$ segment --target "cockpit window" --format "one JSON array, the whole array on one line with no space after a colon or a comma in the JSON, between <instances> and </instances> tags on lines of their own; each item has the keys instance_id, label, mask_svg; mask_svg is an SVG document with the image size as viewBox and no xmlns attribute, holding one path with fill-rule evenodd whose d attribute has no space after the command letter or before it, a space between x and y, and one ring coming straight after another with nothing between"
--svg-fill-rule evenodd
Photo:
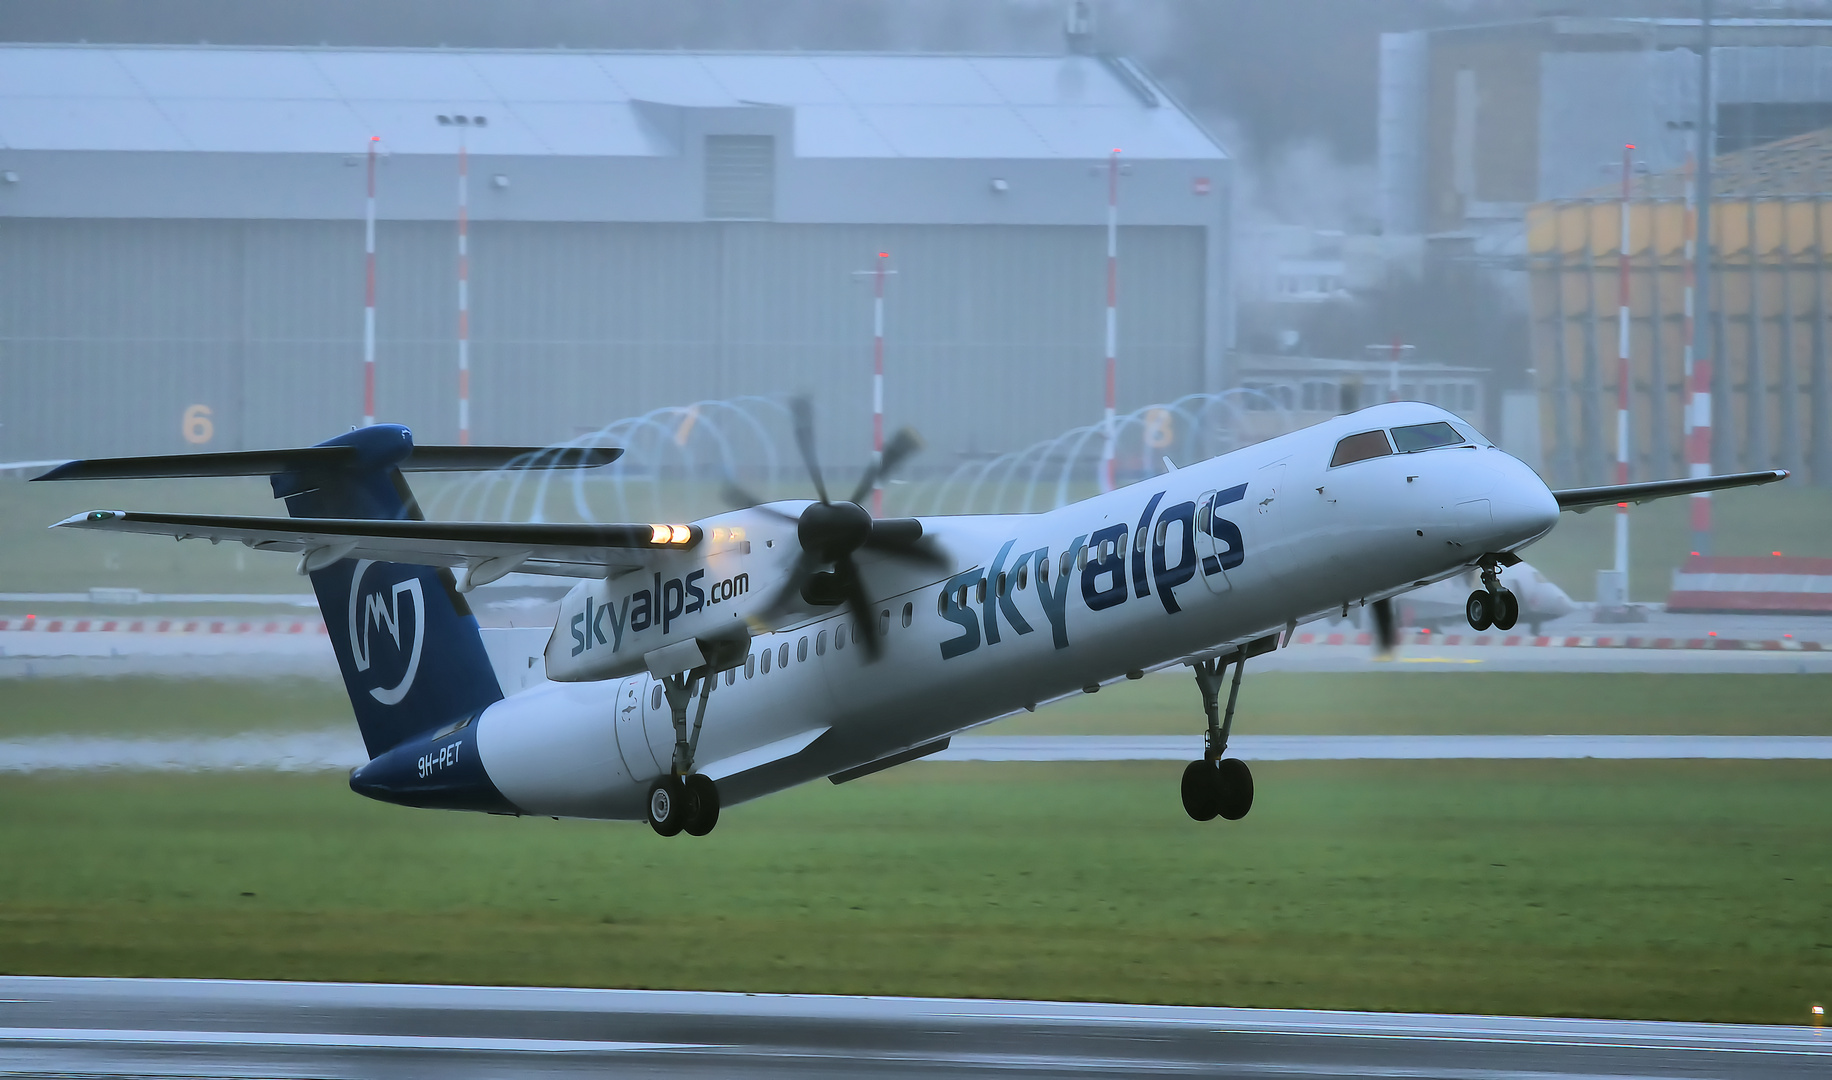
<instances>
[{"instance_id":1,"label":"cockpit window","mask_svg":"<svg viewBox=\"0 0 1832 1080\"><path fill-rule=\"evenodd\" d=\"M1384 431L1376 430L1348 436L1339 442L1331 459L1330 466L1335 467L1367 459L1391 455L1393 451Z\"/></svg>"},{"instance_id":2,"label":"cockpit window","mask_svg":"<svg viewBox=\"0 0 1832 1080\"><path fill-rule=\"evenodd\" d=\"M1399 453L1408 453L1442 447L1462 444L1468 441L1449 423L1438 422L1394 428L1392 432Z\"/></svg>"}]
</instances>

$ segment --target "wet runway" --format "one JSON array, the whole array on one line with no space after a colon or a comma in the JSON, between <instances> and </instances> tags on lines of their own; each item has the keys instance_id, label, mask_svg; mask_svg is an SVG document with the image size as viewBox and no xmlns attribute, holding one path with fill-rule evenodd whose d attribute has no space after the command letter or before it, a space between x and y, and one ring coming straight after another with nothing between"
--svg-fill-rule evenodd
<instances>
[{"instance_id":1,"label":"wet runway","mask_svg":"<svg viewBox=\"0 0 1832 1080\"><path fill-rule=\"evenodd\" d=\"M364 1078L636 1075L679 1078L757 1076L1126 1076L1186 1074L1220 1077L1638 1077L1789 1077L1822 1074L1832 1066L1832 1037L1816 1029L1792 1027L934 999L861 998L680 992L8 977L0 986L0 1076L283 1077Z\"/></svg>"},{"instance_id":2,"label":"wet runway","mask_svg":"<svg viewBox=\"0 0 1832 1080\"><path fill-rule=\"evenodd\" d=\"M1832 737L1804 736L1591 735L1301 735L1297 736L1237 735L1229 739L1230 754L1249 761L1347 760L1552 759L1832 759ZM1189 760L1202 756L1202 735L1183 736L961 736L929 760L984 761L1056 761Z\"/></svg>"},{"instance_id":3,"label":"wet runway","mask_svg":"<svg viewBox=\"0 0 1832 1080\"><path fill-rule=\"evenodd\" d=\"M1832 736L1578 735L1238 735L1230 740L1230 754L1249 761L1619 759L1832 760ZM316 731L151 738L46 736L0 740L0 773L123 770L145 772L268 771L346 771L368 760L354 724ZM957 736L949 748L925 759L933 761L1031 762L1068 761L1189 761L1201 755L1202 735Z\"/></svg>"}]
</instances>

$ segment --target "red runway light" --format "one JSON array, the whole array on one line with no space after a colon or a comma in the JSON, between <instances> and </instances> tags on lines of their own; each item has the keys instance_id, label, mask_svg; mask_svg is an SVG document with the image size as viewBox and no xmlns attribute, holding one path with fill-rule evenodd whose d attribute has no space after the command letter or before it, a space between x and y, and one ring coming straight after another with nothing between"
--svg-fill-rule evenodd
<instances>
[{"instance_id":1,"label":"red runway light","mask_svg":"<svg viewBox=\"0 0 1832 1080\"><path fill-rule=\"evenodd\" d=\"M1778 557L1782 556L1782 552L1778 551L1773 551L1772 556Z\"/></svg>"}]
</instances>

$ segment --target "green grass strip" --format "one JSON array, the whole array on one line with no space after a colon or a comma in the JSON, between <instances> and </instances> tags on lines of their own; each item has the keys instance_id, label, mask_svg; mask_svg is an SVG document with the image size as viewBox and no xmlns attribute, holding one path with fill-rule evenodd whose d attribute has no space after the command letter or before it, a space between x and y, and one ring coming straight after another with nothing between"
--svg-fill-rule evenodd
<instances>
[{"instance_id":1,"label":"green grass strip","mask_svg":"<svg viewBox=\"0 0 1832 1080\"><path fill-rule=\"evenodd\" d=\"M1803 1022L1810 1002L1832 996L1832 836L1824 825L1832 763L1579 762L1275 763L1258 766L1259 803L1245 822L1195 824L1177 808L1175 764L913 765L839 788L816 784L729 810L711 838L660 840L645 827L413 811L363 801L333 776L12 778L0 786L0 967L5 973L413 981L1114 1000L1231 1005Z\"/></svg>"}]
</instances>

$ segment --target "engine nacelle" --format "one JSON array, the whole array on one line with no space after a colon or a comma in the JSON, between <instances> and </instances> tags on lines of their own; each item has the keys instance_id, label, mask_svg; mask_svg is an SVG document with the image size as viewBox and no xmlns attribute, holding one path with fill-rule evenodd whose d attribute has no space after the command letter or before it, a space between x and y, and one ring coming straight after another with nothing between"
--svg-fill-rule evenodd
<instances>
[{"instance_id":1,"label":"engine nacelle","mask_svg":"<svg viewBox=\"0 0 1832 1080\"><path fill-rule=\"evenodd\" d=\"M752 579L753 568L768 575L767 559L747 555L748 542L739 541L682 556L659 569L633 571L605 580L579 582L561 601L559 617L545 653L547 678L563 682L596 681L623 677L652 667L644 658L666 648L670 657L690 654L693 649L669 649L697 641L705 662L715 665L729 664L733 650L741 663L749 638L750 619L769 603L768 590Z\"/></svg>"}]
</instances>

